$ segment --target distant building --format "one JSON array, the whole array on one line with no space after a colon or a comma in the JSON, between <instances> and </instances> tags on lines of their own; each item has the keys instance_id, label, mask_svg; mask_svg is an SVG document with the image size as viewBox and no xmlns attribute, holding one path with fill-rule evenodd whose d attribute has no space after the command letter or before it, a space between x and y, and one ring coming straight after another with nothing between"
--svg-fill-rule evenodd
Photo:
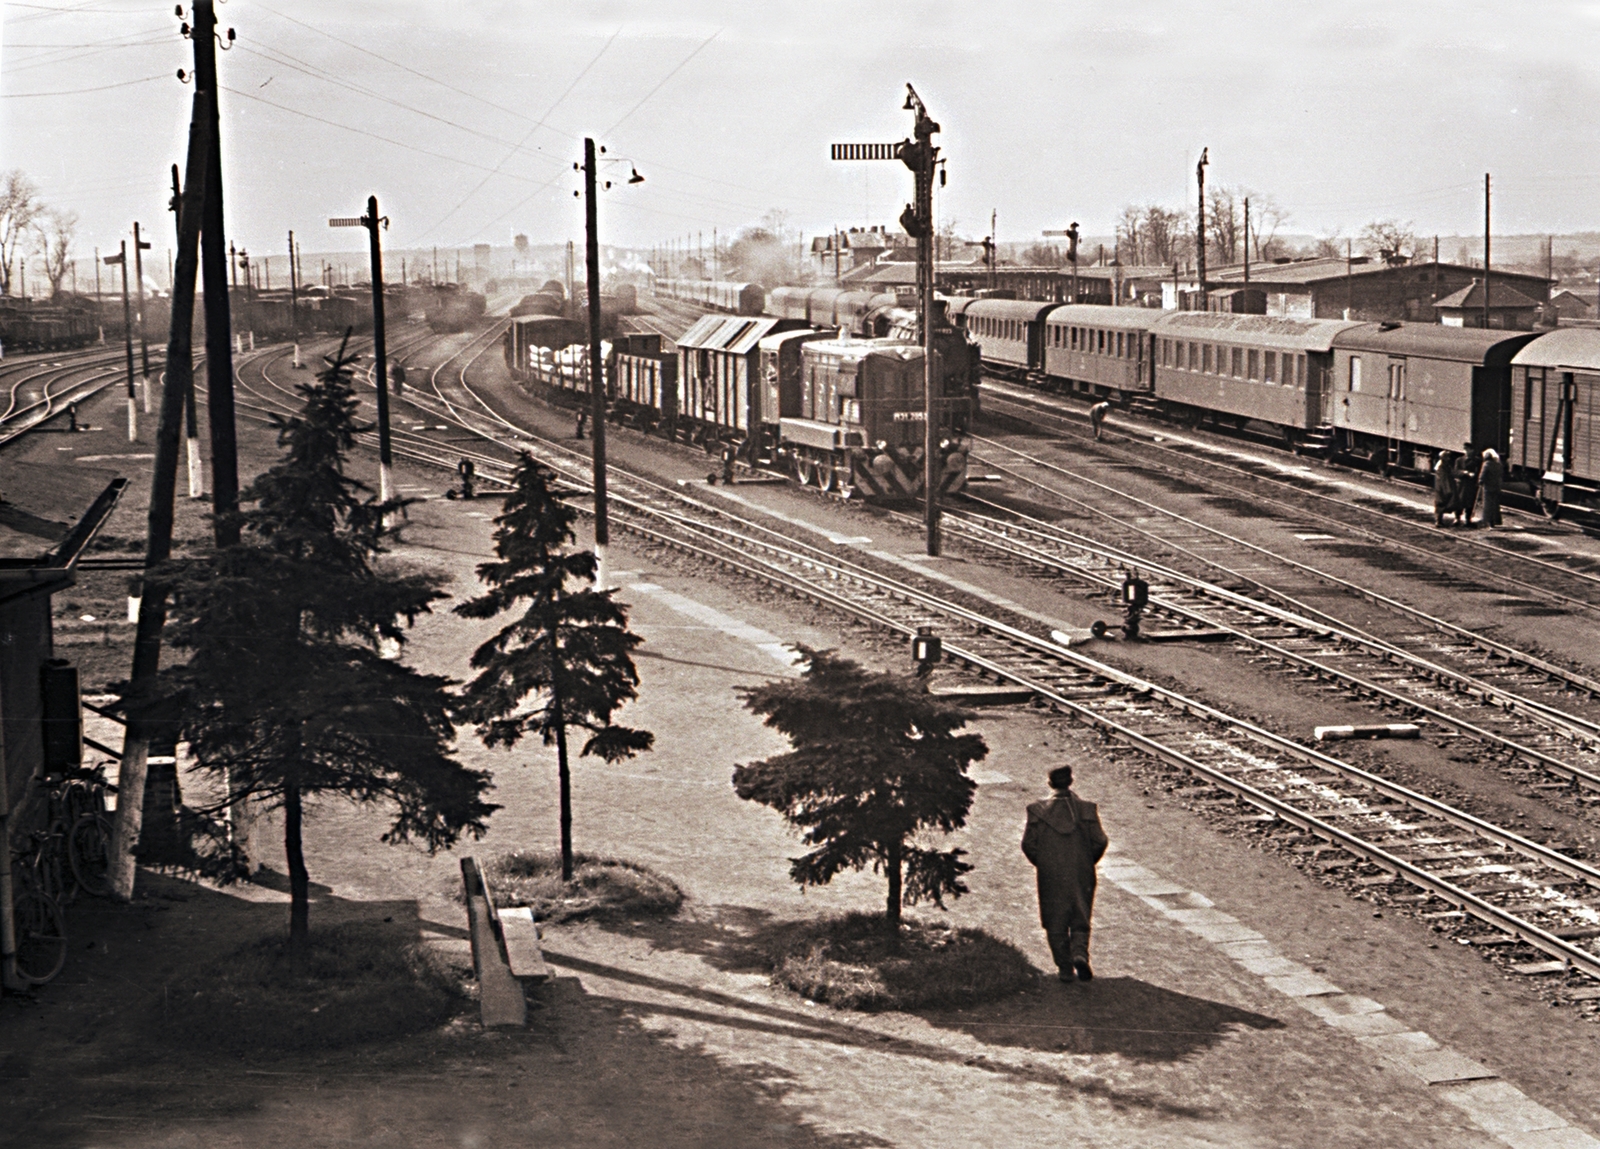
<instances>
[{"instance_id":1,"label":"distant building","mask_svg":"<svg viewBox=\"0 0 1600 1149\"><path fill-rule=\"evenodd\" d=\"M1466 287L1434 303L1442 324L1447 326L1521 330L1531 330L1541 309L1541 303L1500 282L1498 275L1491 275L1490 289L1487 294L1488 305L1485 309L1485 292L1481 281L1475 279Z\"/></svg>"},{"instance_id":2,"label":"distant building","mask_svg":"<svg viewBox=\"0 0 1600 1149\"><path fill-rule=\"evenodd\" d=\"M814 273L825 280L843 279L846 273L878 262L880 258L909 250L914 260L915 239L905 233L890 233L882 224L863 228L852 228L814 237L811 244L811 259Z\"/></svg>"},{"instance_id":3,"label":"distant building","mask_svg":"<svg viewBox=\"0 0 1600 1149\"><path fill-rule=\"evenodd\" d=\"M1264 290L1266 316L1384 321L1435 322L1439 313L1434 306L1482 279L1483 269L1445 263L1413 262L1391 265L1360 257L1350 260L1334 257L1251 265L1250 286ZM1491 284L1515 290L1535 308L1548 302L1551 281L1545 277L1513 272L1491 271ZM1208 275L1208 288L1213 291L1243 286L1244 274L1242 264L1220 268Z\"/></svg>"},{"instance_id":4,"label":"distant building","mask_svg":"<svg viewBox=\"0 0 1600 1149\"><path fill-rule=\"evenodd\" d=\"M1561 319L1589 319L1594 315L1595 307L1591 291L1591 298L1587 299L1568 289L1561 289L1551 296L1551 306Z\"/></svg>"}]
</instances>

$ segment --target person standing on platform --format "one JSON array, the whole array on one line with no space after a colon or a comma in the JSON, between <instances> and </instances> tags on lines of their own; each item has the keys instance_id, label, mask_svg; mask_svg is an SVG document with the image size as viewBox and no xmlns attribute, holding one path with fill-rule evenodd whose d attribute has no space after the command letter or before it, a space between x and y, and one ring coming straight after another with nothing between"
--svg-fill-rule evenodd
<instances>
[{"instance_id":1,"label":"person standing on platform","mask_svg":"<svg viewBox=\"0 0 1600 1149\"><path fill-rule=\"evenodd\" d=\"M1457 491L1455 506L1457 525L1463 524L1471 528L1477 493L1477 476L1481 462L1472 444L1467 443L1463 454L1454 464L1453 475Z\"/></svg>"},{"instance_id":2,"label":"person standing on platform","mask_svg":"<svg viewBox=\"0 0 1600 1149\"><path fill-rule=\"evenodd\" d=\"M585 407L580 407L577 414L575 438L581 440L585 438L585 428L589 410Z\"/></svg>"},{"instance_id":3,"label":"person standing on platform","mask_svg":"<svg viewBox=\"0 0 1600 1149\"><path fill-rule=\"evenodd\" d=\"M1441 451L1436 460L1434 470L1435 494L1434 500L1435 526L1441 528L1444 524L1444 514L1454 512L1457 492L1454 477L1453 456L1451 452Z\"/></svg>"},{"instance_id":4,"label":"person standing on platform","mask_svg":"<svg viewBox=\"0 0 1600 1149\"><path fill-rule=\"evenodd\" d=\"M1021 849L1036 869L1040 917L1062 982L1093 979L1089 959L1089 942L1096 877L1095 867L1109 844L1100 823L1096 804L1081 800L1070 791L1073 777L1071 766L1061 766L1050 772L1051 799L1030 804Z\"/></svg>"},{"instance_id":5,"label":"person standing on platform","mask_svg":"<svg viewBox=\"0 0 1600 1149\"><path fill-rule=\"evenodd\" d=\"M1493 528L1501 525L1500 499L1503 480L1503 466L1497 451L1492 448L1486 448L1483 454L1483 461L1478 474L1478 483L1483 499L1482 521L1485 526Z\"/></svg>"},{"instance_id":6,"label":"person standing on platform","mask_svg":"<svg viewBox=\"0 0 1600 1149\"><path fill-rule=\"evenodd\" d=\"M1103 423L1112 405L1107 401L1100 401L1089 408L1089 417L1095 441L1101 440Z\"/></svg>"}]
</instances>

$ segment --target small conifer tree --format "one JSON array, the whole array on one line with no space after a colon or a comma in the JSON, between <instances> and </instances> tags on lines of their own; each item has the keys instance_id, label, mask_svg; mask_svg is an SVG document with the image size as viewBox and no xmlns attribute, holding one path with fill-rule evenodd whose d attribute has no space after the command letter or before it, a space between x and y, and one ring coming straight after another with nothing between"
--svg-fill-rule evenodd
<instances>
[{"instance_id":1,"label":"small conifer tree","mask_svg":"<svg viewBox=\"0 0 1600 1149\"><path fill-rule=\"evenodd\" d=\"M404 643L404 629L442 595L433 576L395 571L377 562L384 549L384 515L398 506L381 504L342 468L358 430L350 366L342 348L314 383L300 386L305 408L294 418L273 417L285 456L241 493L241 541L206 559L178 565L171 623L173 645L190 656L163 675L180 711L179 729L201 768L227 785L229 801L251 798L282 811L291 897L290 949L304 960L308 933L309 879L302 850L307 801L323 795L394 806L395 817L383 841L418 839L431 850L451 845L463 834L482 835L493 806L484 801L490 776L453 759L450 681L383 656L383 645Z\"/></svg>"},{"instance_id":2,"label":"small conifer tree","mask_svg":"<svg viewBox=\"0 0 1600 1149\"><path fill-rule=\"evenodd\" d=\"M651 748L653 734L613 723L615 712L637 696L638 675L630 653L642 640L627 629L627 608L613 600L613 591L593 589L597 561L592 551L570 550L577 511L553 492L554 473L523 453L493 535L498 560L480 564L477 575L490 589L454 609L464 617L486 619L521 608L521 614L473 652L471 667L478 672L463 691L458 714L475 725L480 738L489 747L515 745L524 734L536 733L557 751L562 880L573 879L571 784L567 731L577 727L590 735L579 753L615 763Z\"/></svg>"},{"instance_id":3,"label":"small conifer tree","mask_svg":"<svg viewBox=\"0 0 1600 1149\"><path fill-rule=\"evenodd\" d=\"M811 852L792 860L791 877L802 887L827 884L839 871L870 869L887 877L886 928L892 940L899 937L902 905L928 900L943 908L943 898L968 892L960 877L971 869L961 849L938 850L919 844L919 836L934 830L949 833L963 826L977 787L966 772L970 764L985 757L988 749L980 734L959 732L974 714L934 697L916 679L871 671L832 652L796 645L804 667L801 675L741 690L746 707L791 741L791 751L734 769L733 784L738 796L772 807L800 831Z\"/></svg>"}]
</instances>

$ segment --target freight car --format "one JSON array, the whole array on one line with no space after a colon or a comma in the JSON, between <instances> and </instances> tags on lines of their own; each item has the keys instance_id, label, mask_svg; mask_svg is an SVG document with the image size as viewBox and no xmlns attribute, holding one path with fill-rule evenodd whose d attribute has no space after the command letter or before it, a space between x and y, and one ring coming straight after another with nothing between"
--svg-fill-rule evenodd
<instances>
[{"instance_id":1,"label":"freight car","mask_svg":"<svg viewBox=\"0 0 1600 1149\"><path fill-rule=\"evenodd\" d=\"M486 301L484 295L453 284L442 284L435 287L433 299L425 309L425 318L435 332L457 332L465 330L476 324L485 315Z\"/></svg>"}]
</instances>

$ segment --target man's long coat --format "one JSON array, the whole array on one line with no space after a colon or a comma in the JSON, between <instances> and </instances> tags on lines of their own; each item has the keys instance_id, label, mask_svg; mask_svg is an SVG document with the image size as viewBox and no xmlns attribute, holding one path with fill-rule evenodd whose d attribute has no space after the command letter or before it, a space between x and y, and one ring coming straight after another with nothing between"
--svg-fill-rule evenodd
<instances>
[{"instance_id":1,"label":"man's long coat","mask_svg":"<svg viewBox=\"0 0 1600 1149\"><path fill-rule=\"evenodd\" d=\"M1036 868L1041 921L1046 928L1064 920L1087 923L1091 914L1096 882L1095 866L1107 848L1108 840L1100 824L1096 804L1081 800L1069 792L1028 806L1022 850Z\"/></svg>"}]
</instances>

